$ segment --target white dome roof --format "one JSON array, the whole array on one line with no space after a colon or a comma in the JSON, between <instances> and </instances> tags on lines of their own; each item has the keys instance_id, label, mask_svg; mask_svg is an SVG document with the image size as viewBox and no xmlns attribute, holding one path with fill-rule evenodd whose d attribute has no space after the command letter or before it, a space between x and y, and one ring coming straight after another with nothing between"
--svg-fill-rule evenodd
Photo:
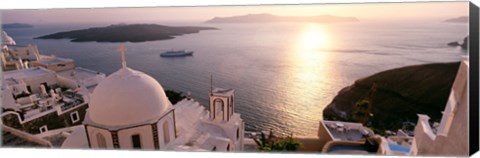
<instances>
[{"instance_id":1,"label":"white dome roof","mask_svg":"<svg viewBox=\"0 0 480 158\"><path fill-rule=\"evenodd\" d=\"M161 85L153 78L141 72L124 67L104 79L94 90L91 96L91 100L89 105L88 114L91 120L92 121L99 124L111 126L118 126L136 124L144 122L161 117L164 112L172 107Z\"/></svg>"}]
</instances>

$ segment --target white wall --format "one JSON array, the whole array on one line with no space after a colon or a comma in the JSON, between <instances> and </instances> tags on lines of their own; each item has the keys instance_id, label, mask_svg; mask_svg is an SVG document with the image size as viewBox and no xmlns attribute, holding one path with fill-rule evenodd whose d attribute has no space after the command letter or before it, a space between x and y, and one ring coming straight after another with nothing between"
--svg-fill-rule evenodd
<instances>
[{"instance_id":1,"label":"white wall","mask_svg":"<svg viewBox=\"0 0 480 158\"><path fill-rule=\"evenodd\" d=\"M161 150L165 150L168 145L172 144L172 143L175 139L175 135L173 119L173 113L170 113L168 114L158 122L157 123L158 131L158 135L160 147ZM169 128L170 142L167 144L165 144L163 128L163 123L166 121L168 121L169 125L168 125L170 129Z\"/></svg>"},{"instance_id":2,"label":"white wall","mask_svg":"<svg viewBox=\"0 0 480 158\"><path fill-rule=\"evenodd\" d=\"M72 60L70 61L65 61L61 63L55 64L51 64L36 62L32 62L33 67L34 66L38 66L43 67L50 70L58 72L60 71L74 69L75 67L74 61ZM62 64L65 66L60 66L60 64Z\"/></svg>"},{"instance_id":3,"label":"white wall","mask_svg":"<svg viewBox=\"0 0 480 158\"><path fill-rule=\"evenodd\" d=\"M19 48L11 49L10 50L13 55L18 58L19 57L23 59L29 59L31 61L37 60L38 50L36 47L36 46L29 45L28 47L23 47Z\"/></svg>"},{"instance_id":4,"label":"white wall","mask_svg":"<svg viewBox=\"0 0 480 158\"><path fill-rule=\"evenodd\" d=\"M240 128L240 133L239 133L240 135L238 140L236 140L235 141L235 150L238 151L243 151L244 138L245 124L244 122L241 122L241 124L239 128ZM235 130L235 134L236 136L236 132ZM236 139L236 137L234 138Z\"/></svg>"},{"instance_id":5,"label":"white wall","mask_svg":"<svg viewBox=\"0 0 480 158\"><path fill-rule=\"evenodd\" d=\"M4 93L9 93L17 95L17 94L21 94L23 92L28 92L28 90L25 83L18 83L20 84L11 85L7 88L11 90L12 91L4 91Z\"/></svg>"},{"instance_id":6,"label":"white wall","mask_svg":"<svg viewBox=\"0 0 480 158\"><path fill-rule=\"evenodd\" d=\"M119 142L121 150L122 149L133 149L133 144L131 139L132 135L139 134L140 136L141 144L141 148L151 150L155 149L154 146L152 129L151 125L143 125L145 126L141 126L133 128L126 129L118 131Z\"/></svg>"},{"instance_id":7,"label":"white wall","mask_svg":"<svg viewBox=\"0 0 480 158\"><path fill-rule=\"evenodd\" d=\"M57 75L58 83L59 85L67 87L71 89L75 89L77 88L77 84L76 81L65 77L63 77L59 75Z\"/></svg>"},{"instance_id":8,"label":"white wall","mask_svg":"<svg viewBox=\"0 0 480 158\"><path fill-rule=\"evenodd\" d=\"M468 65L465 60L461 64L455 80L452 89L448 103L444 112L445 117L442 119L440 131L436 134L433 133L429 124L428 123L428 116L424 115L419 115L419 119L416 127L415 128L415 146L418 151L418 155L464 156L468 155L468 84L467 86L468 78ZM452 115L452 118L448 117Z\"/></svg>"},{"instance_id":9,"label":"white wall","mask_svg":"<svg viewBox=\"0 0 480 158\"><path fill-rule=\"evenodd\" d=\"M16 105L15 100L12 95L12 93L9 88L5 88L2 93L1 96L2 94L2 106L5 108L10 108L15 109L18 108L14 105Z\"/></svg>"},{"instance_id":10,"label":"white wall","mask_svg":"<svg viewBox=\"0 0 480 158\"><path fill-rule=\"evenodd\" d=\"M29 77L23 78L25 84L30 86L33 93L41 93L41 91L40 87L41 83L46 82L48 85L49 86L56 84L57 84L57 80L56 76L53 72L49 73L51 72L40 75Z\"/></svg>"},{"instance_id":11,"label":"white wall","mask_svg":"<svg viewBox=\"0 0 480 158\"><path fill-rule=\"evenodd\" d=\"M96 135L97 133L101 133L105 138L107 147L109 149L113 149L113 143L111 135L112 134L108 131L103 129L97 128L90 126L86 126L90 142L91 146L91 148L99 148L98 145Z\"/></svg>"}]
</instances>

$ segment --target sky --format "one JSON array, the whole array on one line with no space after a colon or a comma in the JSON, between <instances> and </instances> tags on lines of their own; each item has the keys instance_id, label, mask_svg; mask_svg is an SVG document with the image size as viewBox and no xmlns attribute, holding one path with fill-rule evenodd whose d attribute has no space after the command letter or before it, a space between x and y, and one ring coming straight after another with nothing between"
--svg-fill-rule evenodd
<instances>
[{"instance_id":1,"label":"sky","mask_svg":"<svg viewBox=\"0 0 480 158\"><path fill-rule=\"evenodd\" d=\"M442 21L449 18L468 15L468 2L409 2L407 3L368 3L346 4L288 5L273 5L239 6L187 7L159 7L137 8L113 8L67 9L40 9L18 10L2 10L0 13L2 16L2 23L10 23L17 22L33 24L49 24L72 23L122 23L145 22L203 22L215 17L222 17L261 13L268 13L276 15L291 16L309 16L322 15L326 14L340 16L352 16L365 21L374 20L419 20Z\"/></svg>"}]
</instances>

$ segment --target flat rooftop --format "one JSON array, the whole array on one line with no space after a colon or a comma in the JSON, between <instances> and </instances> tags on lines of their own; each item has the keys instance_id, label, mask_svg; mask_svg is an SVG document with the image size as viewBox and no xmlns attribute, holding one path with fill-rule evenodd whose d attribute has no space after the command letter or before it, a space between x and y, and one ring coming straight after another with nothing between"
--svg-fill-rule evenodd
<instances>
[{"instance_id":1,"label":"flat rooftop","mask_svg":"<svg viewBox=\"0 0 480 158\"><path fill-rule=\"evenodd\" d=\"M29 50L28 46L16 46L18 47L13 47L13 49L9 49L9 51L18 52L27 52Z\"/></svg>"},{"instance_id":2,"label":"flat rooftop","mask_svg":"<svg viewBox=\"0 0 480 158\"><path fill-rule=\"evenodd\" d=\"M4 73L3 76L4 78L7 82L7 84L12 84L17 83L18 78L19 79L33 77L37 76L41 76L50 74L54 75L55 74L54 72L47 69L36 67L31 67L33 68L8 71L2 72Z\"/></svg>"},{"instance_id":3,"label":"flat rooftop","mask_svg":"<svg viewBox=\"0 0 480 158\"><path fill-rule=\"evenodd\" d=\"M361 130L353 129L352 130L343 132L339 132L335 130L331 130L331 132L332 136L336 139L343 140L357 141L362 139L363 138L363 134L359 131Z\"/></svg>"},{"instance_id":4,"label":"flat rooftop","mask_svg":"<svg viewBox=\"0 0 480 158\"><path fill-rule=\"evenodd\" d=\"M44 137L43 139L44 139L50 142L54 148L55 147L60 148L62 144L66 139L68 136L65 135L61 133L58 134Z\"/></svg>"},{"instance_id":5,"label":"flat rooftop","mask_svg":"<svg viewBox=\"0 0 480 158\"><path fill-rule=\"evenodd\" d=\"M51 65L65 63L69 62L73 62L73 60L72 59L62 58L50 56L43 56L38 60L35 62L42 63Z\"/></svg>"},{"instance_id":6,"label":"flat rooftop","mask_svg":"<svg viewBox=\"0 0 480 158\"><path fill-rule=\"evenodd\" d=\"M212 92L214 95L227 96L233 95L233 94L235 90L233 89L226 89L218 88L214 88L212 91Z\"/></svg>"},{"instance_id":7,"label":"flat rooftop","mask_svg":"<svg viewBox=\"0 0 480 158\"><path fill-rule=\"evenodd\" d=\"M373 134L372 132L359 123L344 122L338 121L323 121L324 125L331 135L333 139L337 140L358 141L364 138L364 135L369 135Z\"/></svg>"},{"instance_id":8,"label":"flat rooftop","mask_svg":"<svg viewBox=\"0 0 480 158\"><path fill-rule=\"evenodd\" d=\"M94 77L98 75L103 75L105 74L96 71L90 70L84 68L78 67L75 68L70 70L68 70L57 72L58 75L69 79L76 79L83 80L88 79ZM72 75L73 73L74 75L74 76ZM74 77L75 75L75 78Z\"/></svg>"}]
</instances>

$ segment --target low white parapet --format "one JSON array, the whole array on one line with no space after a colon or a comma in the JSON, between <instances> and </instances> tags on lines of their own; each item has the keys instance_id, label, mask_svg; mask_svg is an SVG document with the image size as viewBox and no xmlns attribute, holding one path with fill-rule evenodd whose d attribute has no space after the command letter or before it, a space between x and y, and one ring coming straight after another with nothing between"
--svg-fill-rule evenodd
<instances>
[{"instance_id":1,"label":"low white parapet","mask_svg":"<svg viewBox=\"0 0 480 158\"><path fill-rule=\"evenodd\" d=\"M433 132L432 128L430 126L428 121L430 118L429 116L421 114L418 114L419 118L417 123L417 127L414 129L419 129L423 130L421 132L425 134L433 141L435 140L436 136Z\"/></svg>"}]
</instances>

